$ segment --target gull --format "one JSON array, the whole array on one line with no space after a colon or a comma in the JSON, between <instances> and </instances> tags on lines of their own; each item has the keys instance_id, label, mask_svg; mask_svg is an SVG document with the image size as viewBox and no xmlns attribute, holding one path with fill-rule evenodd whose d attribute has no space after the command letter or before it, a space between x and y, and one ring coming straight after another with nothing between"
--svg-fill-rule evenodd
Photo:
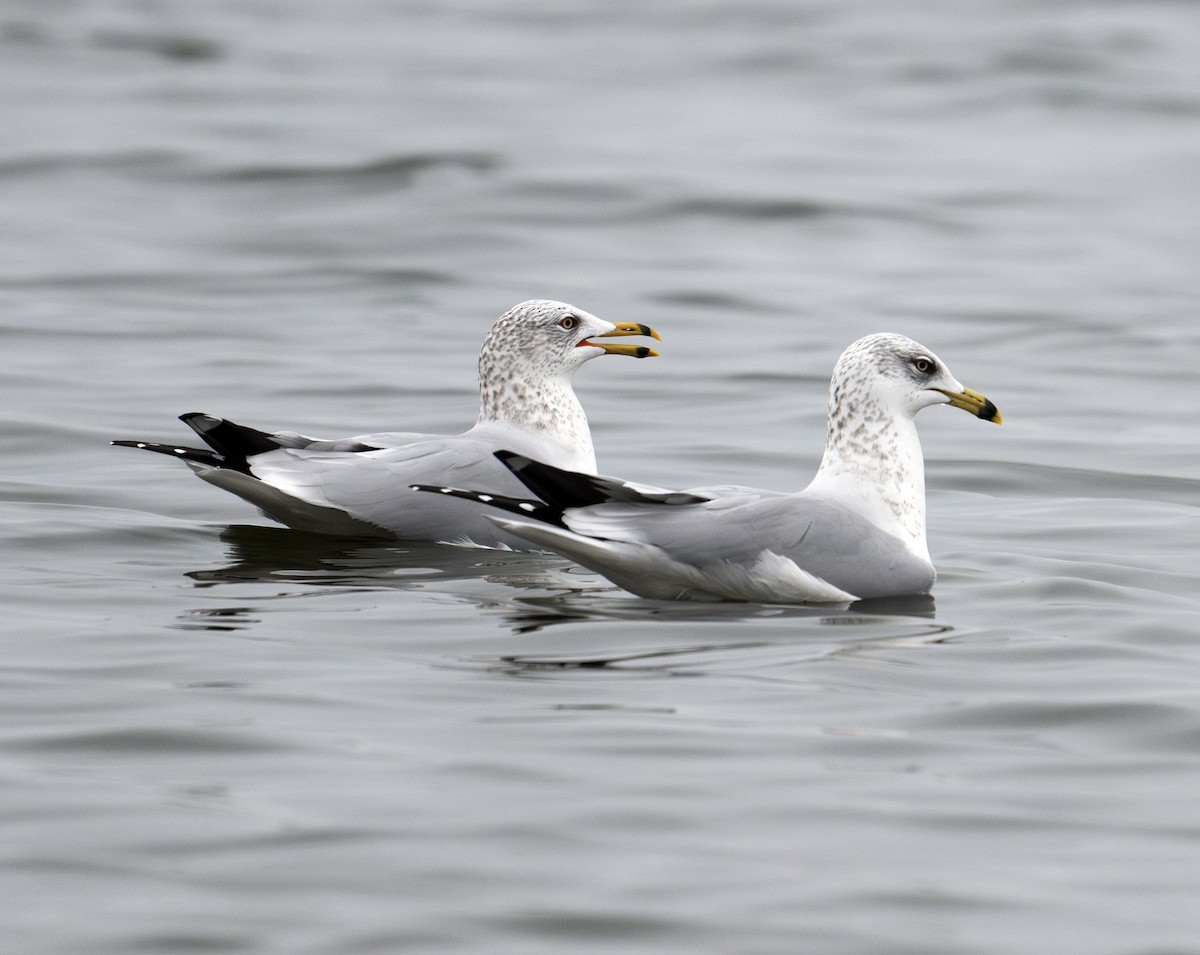
<instances>
[{"instance_id":1,"label":"gull","mask_svg":"<svg viewBox=\"0 0 1200 955\"><path fill-rule=\"evenodd\" d=\"M338 439L320 439L289 431L268 433L204 413L188 413L180 417L209 447L204 449L125 439L111 443L155 452L182 459L200 478L248 501L268 517L298 530L341 535L384 537L490 547L529 549L527 543L488 520L483 504L434 499L409 491L408 484L461 481L479 489L511 494L525 493L519 481L492 456L498 449L511 449L574 472L595 472L596 459L587 419L571 384L574 374L585 362L608 354L648 358L659 354L646 346L606 341L616 337L645 336L661 340L654 328L638 323L612 323L560 301L534 300L516 305L496 321L483 342L479 358L479 412L475 425L458 436L400 432L376 433Z\"/></svg>"},{"instance_id":2,"label":"gull","mask_svg":"<svg viewBox=\"0 0 1200 955\"><path fill-rule=\"evenodd\" d=\"M830 387L827 441L820 467L808 487L793 493L731 486L669 491L602 476L575 473L506 449L496 455L538 498L502 498L453 487L422 486L417 489L476 500L505 512L492 518L498 526L538 547L565 555L636 595L654 599L783 603L822 603L928 593L937 577L926 542L924 463L914 418L918 411L944 403L1000 425L1001 418L993 402L960 384L932 351L901 334L868 335L850 345L836 363Z\"/></svg>"}]
</instances>

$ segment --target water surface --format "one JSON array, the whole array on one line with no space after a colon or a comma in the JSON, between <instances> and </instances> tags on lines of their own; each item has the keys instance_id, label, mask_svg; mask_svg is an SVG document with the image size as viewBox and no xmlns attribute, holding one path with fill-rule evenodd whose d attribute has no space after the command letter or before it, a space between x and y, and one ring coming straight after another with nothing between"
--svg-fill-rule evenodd
<instances>
[{"instance_id":1,"label":"water surface","mask_svg":"<svg viewBox=\"0 0 1200 955\"><path fill-rule=\"evenodd\" d=\"M1183 2L817 3L511 4L17 2L0 12L0 296L3 588L0 800L5 946L19 952L577 952L1180 953L1197 951L1200 874L1200 479L1195 422L1200 416L1200 59L1200 11ZM790 489L806 483L820 457L827 378L840 349L861 334L887 329L917 337L1004 412L1000 430L940 408L923 413L931 549L940 574L933 596L848 609L666 604L638 600L560 559L321 539L275 527L171 461L107 446L109 438L184 439L175 415L200 409L258 426L332 435L390 429L463 430L475 417L474 356L491 320L528 297L561 298L609 319L650 322L665 334L661 360L591 362L577 378L605 472L674 486L729 481Z\"/></svg>"}]
</instances>

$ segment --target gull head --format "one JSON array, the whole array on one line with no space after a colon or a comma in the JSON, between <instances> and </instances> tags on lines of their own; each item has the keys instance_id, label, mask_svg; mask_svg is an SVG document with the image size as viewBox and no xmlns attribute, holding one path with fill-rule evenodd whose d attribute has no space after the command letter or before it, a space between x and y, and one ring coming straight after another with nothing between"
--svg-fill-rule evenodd
<instances>
[{"instance_id":1,"label":"gull head","mask_svg":"<svg viewBox=\"0 0 1200 955\"><path fill-rule=\"evenodd\" d=\"M932 351L911 339L899 334L879 333L861 338L846 349L837 362L831 384L831 413L846 413L851 408L868 417L898 416L910 419L919 411L931 405L946 404L968 411L977 417L1000 424L1001 418L994 404L982 395L962 385Z\"/></svg>"},{"instance_id":2,"label":"gull head","mask_svg":"<svg viewBox=\"0 0 1200 955\"><path fill-rule=\"evenodd\" d=\"M608 354L625 355L638 358L658 356L657 352L647 346L591 340L643 336L661 340L657 332L648 326L636 323L611 323L566 303L546 300L530 300L514 306L495 322L485 339L480 356L480 380L517 380L534 387L550 379L569 380L577 369L589 360Z\"/></svg>"}]
</instances>

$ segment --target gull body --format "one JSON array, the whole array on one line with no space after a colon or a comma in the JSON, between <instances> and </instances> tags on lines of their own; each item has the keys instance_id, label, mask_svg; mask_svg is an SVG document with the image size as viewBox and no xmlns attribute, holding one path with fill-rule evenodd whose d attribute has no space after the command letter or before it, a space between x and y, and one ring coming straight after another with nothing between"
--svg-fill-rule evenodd
<instances>
[{"instance_id":1,"label":"gull body","mask_svg":"<svg viewBox=\"0 0 1200 955\"><path fill-rule=\"evenodd\" d=\"M502 529L540 547L566 555L639 596L662 599L733 600L786 603L837 602L929 592L936 578L926 539L923 457L914 418L922 408L945 403L999 424L1001 418L992 402L958 382L935 354L913 340L897 334L875 334L851 344L838 360L831 380L826 448L817 474L804 490L788 493L745 487L708 487L673 492L560 469L519 454L500 452L498 456L537 497L484 501L506 513L492 518ZM461 489L424 487L451 497L472 494Z\"/></svg>"},{"instance_id":2,"label":"gull body","mask_svg":"<svg viewBox=\"0 0 1200 955\"><path fill-rule=\"evenodd\" d=\"M637 335L659 337L648 325L608 322L565 303L535 299L513 307L495 322L485 339L479 357L479 413L474 427L459 435L435 435L411 432L373 433L338 439L321 439L289 431L267 433L200 412L180 416L209 446L204 449L129 440L112 442L181 458L200 478L250 502L268 517L299 530L345 535L388 537L492 547L528 547L527 543L486 519L484 505L465 501L431 500L408 489L411 483L464 481L480 489L519 494L523 487L492 453L506 447L576 472L595 472L596 460L587 418L571 384L574 374L587 361L610 353L646 358L658 354L645 346L609 342L613 338Z\"/></svg>"}]
</instances>

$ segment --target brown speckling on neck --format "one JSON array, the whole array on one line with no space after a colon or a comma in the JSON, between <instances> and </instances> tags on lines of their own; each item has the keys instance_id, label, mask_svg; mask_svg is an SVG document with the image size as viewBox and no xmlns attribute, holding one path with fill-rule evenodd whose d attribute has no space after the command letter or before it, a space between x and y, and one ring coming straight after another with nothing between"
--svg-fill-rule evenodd
<instances>
[{"instance_id":1,"label":"brown speckling on neck","mask_svg":"<svg viewBox=\"0 0 1200 955\"><path fill-rule=\"evenodd\" d=\"M480 422L499 422L538 434L556 445L572 460L594 463L594 452L586 415L572 387L572 374L581 363L573 353L574 345L558 330L556 323L564 308L561 302L527 302L511 310L493 325L483 344L479 358Z\"/></svg>"},{"instance_id":2,"label":"brown speckling on neck","mask_svg":"<svg viewBox=\"0 0 1200 955\"><path fill-rule=\"evenodd\" d=\"M895 354L896 342L908 342L900 336L871 336L852 345L839 359L831 382L828 433L825 452L815 483L835 484L842 492L858 498L864 507L879 514L881 522L925 549L925 505L923 457L913 417L894 407L884 397L884 386L902 376L902 362Z\"/></svg>"}]
</instances>

